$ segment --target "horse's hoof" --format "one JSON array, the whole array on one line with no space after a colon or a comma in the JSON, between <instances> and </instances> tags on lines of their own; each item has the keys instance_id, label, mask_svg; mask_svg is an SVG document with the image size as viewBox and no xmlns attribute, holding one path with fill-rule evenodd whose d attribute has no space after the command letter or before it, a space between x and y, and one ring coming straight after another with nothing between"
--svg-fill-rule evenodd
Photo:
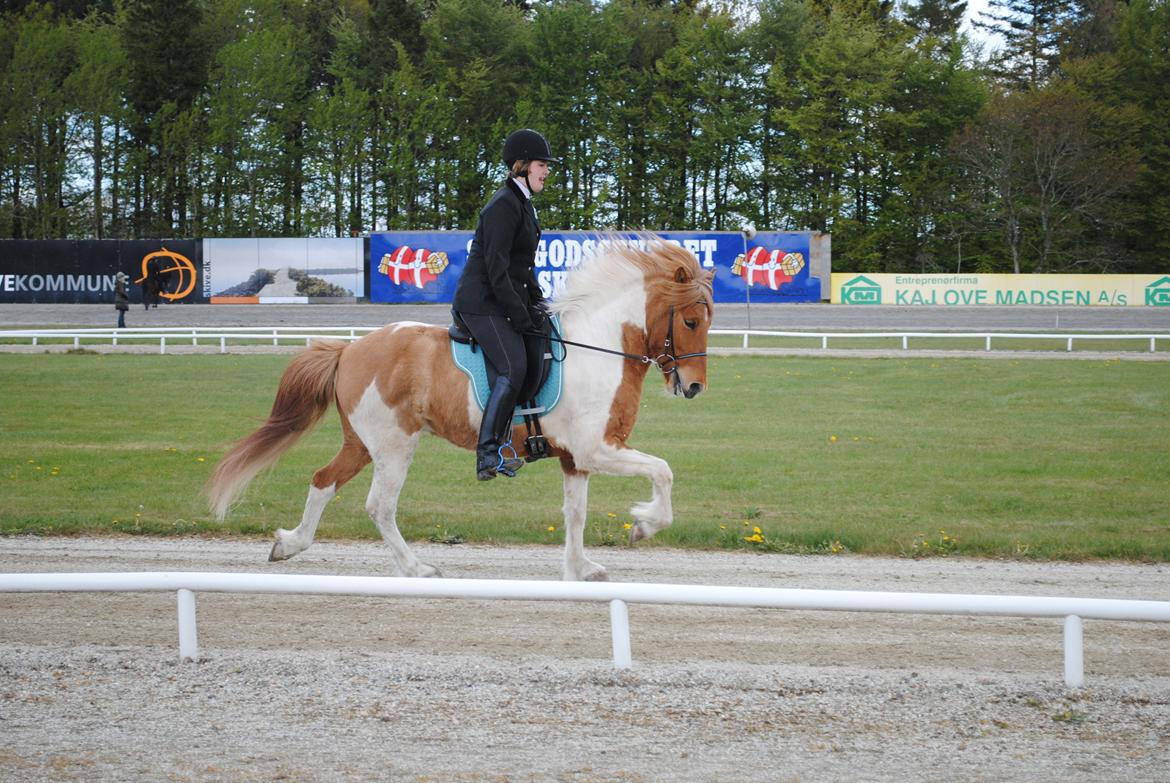
<instances>
[{"instance_id":1,"label":"horse's hoof","mask_svg":"<svg viewBox=\"0 0 1170 783\"><path fill-rule=\"evenodd\" d=\"M603 568L584 576L584 581L591 582L609 582L609 577L608 572Z\"/></svg>"},{"instance_id":2,"label":"horse's hoof","mask_svg":"<svg viewBox=\"0 0 1170 783\"><path fill-rule=\"evenodd\" d=\"M648 537L642 529L641 524L636 524L630 529L629 541L631 545L643 539Z\"/></svg>"},{"instance_id":3,"label":"horse's hoof","mask_svg":"<svg viewBox=\"0 0 1170 783\"><path fill-rule=\"evenodd\" d=\"M278 540L274 543L268 558L269 562L276 562L289 559L291 555L285 553L282 541Z\"/></svg>"}]
</instances>

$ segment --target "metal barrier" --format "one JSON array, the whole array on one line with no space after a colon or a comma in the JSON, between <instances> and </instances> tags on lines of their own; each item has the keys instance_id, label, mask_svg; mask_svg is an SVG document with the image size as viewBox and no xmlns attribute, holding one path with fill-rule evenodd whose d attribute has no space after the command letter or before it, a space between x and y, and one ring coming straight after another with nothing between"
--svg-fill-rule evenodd
<instances>
[{"instance_id":1,"label":"metal barrier","mask_svg":"<svg viewBox=\"0 0 1170 783\"><path fill-rule=\"evenodd\" d=\"M139 572L135 573L56 573L0 574L0 592L144 592L173 591L177 593L180 658L184 660L198 660L195 592L224 592L345 595L545 601L609 602L614 665L620 669L632 666L627 603L638 603L808 610L1063 618L1064 682L1071 689L1084 684L1083 647L1083 619L1170 622L1170 602L1134 600L1048 597L879 592L625 583L586 583L541 581L380 577L184 572Z\"/></svg>"},{"instance_id":2,"label":"metal barrier","mask_svg":"<svg viewBox=\"0 0 1170 783\"><path fill-rule=\"evenodd\" d=\"M108 341L111 346L118 346L120 341L158 341L160 353L166 354L168 341L190 341L191 346L218 340L220 353L226 353L228 341L252 341L277 346L295 341L307 344L314 339L354 340L381 327L298 327L292 326L242 327L152 327L119 329L101 328L69 329L22 329L0 330L0 340L29 340L34 347L42 340L71 340L74 349L81 348L83 340L91 344ZM950 332L944 331L840 332L785 331L744 329L711 329L711 336L742 336L742 349L750 348L750 338L819 339L821 349L828 349L830 340L888 339L900 340L901 350L909 350L909 340L978 339L983 340L983 351L992 351L993 339L999 341L1043 340L1064 342L1067 352L1073 351L1075 341L1139 341L1148 345L1148 352L1157 352L1158 341L1170 341L1170 334L1130 333L1077 333Z\"/></svg>"}]
</instances>

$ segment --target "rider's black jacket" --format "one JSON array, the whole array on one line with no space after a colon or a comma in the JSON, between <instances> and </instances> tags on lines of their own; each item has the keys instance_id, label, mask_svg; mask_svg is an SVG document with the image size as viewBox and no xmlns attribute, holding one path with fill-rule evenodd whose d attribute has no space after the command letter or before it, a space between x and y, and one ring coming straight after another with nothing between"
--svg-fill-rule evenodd
<instances>
[{"instance_id":1,"label":"rider's black jacket","mask_svg":"<svg viewBox=\"0 0 1170 783\"><path fill-rule=\"evenodd\" d=\"M453 300L453 311L484 315L499 315L508 318L513 328L522 333L534 327L528 309L542 302L543 298L534 273L535 256L541 231L533 206L516 183L510 179L493 196L481 212L466 265L458 282Z\"/></svg>"}]
</instances>

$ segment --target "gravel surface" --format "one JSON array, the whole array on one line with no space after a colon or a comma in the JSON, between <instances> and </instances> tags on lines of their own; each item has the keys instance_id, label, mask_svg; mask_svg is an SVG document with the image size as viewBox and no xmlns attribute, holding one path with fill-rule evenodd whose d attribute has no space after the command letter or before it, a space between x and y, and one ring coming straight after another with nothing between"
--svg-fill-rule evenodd
<instances>
[{"instance_id":1,"label":"gravel surface","mask_svg":"<svg viewBox=\"0 0 1170 783\"><path fill-rule=\"evenodd\" d=\"M1090 621L1085 623L1086 688L1068 691L1062 684L1061 623L1055 620L630 606L634 667L623 672L612 668L607 607L593 604L210 594L198 595L200 663L179 663L173 594L35 594L0 594L0 780L463 781L1167 781L1170 772L1170 625ZM617 581L1025 595L1166 599L1170 566L786 556L680 551L642 546L591 551ZM389 555L379 544L319 542L292 561L267 564L268 543L258 540L108 538L48 539L0 537L0 572L189 570L273 573L389 575ZM557 579L560 569L558 549L423 545L419 554L454 578Z\"/></svg>"}]
</instances>

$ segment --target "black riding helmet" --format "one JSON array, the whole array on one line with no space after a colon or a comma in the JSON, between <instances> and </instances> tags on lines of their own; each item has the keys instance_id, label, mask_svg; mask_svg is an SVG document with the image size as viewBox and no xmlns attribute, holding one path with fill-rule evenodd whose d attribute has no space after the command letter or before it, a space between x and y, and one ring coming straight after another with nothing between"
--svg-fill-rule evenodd
<instances>
[{"instance_id":1,"label":"black riding helmet","mask_svg":"<svg viewBox=\"0 0 1170 783\"><path fill-rule=\"evenodd\" d=\"M560 163L559 159L552 156L550 145L543 135L534 130L528 129L522 129L514 132L508 136L504 144L503 153L503 160L510 169L516 160L540 160L555 163Z\"/></svg>"}]
</instances>

